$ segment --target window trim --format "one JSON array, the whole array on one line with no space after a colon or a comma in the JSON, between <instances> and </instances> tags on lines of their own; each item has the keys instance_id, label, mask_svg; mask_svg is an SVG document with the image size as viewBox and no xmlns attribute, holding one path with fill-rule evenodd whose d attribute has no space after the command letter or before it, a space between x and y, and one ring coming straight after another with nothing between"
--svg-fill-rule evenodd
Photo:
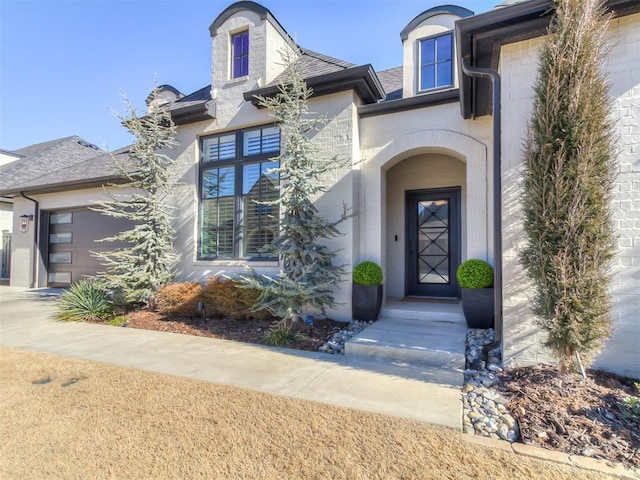
<instances>
[{"instance_id":1,"label":"window trim","mask_svg":"<svg viewBox=\"0 0 640 480\"><path fill-rule=\"evenodd\" d=\"M417 81L416 90L418 94L429 93L454 88L455 86L455 38L452 30L443 32L417 39L417 57L416 66ZM422 71L423 67L422 60L422 56L423 42L440 38L445 36L449 36L451 40L450 63L451 61L451 83L446 85L439 85L429 88L422 88ZM438 62L434 61L433 65L437 66ZM437 70L435 73L435 78L437 81ZM435 51L437 52L437 42Z\"/></svg>"},{"instance_id":2,"label":"window trim","mask_svg":"<svg viewBox=\"0 0 640 480\"><path fill-rule=\"evenodd\" d=\"M196 254L196 262L268 262L273 263L279 260L277 256L241 256L245 216L243 210L244 192L243 194L244 167L248 165L262 164L280 156L281 152L281 145L279 141L278 151L268 151L244 156L244 135L249 132L277 127L280 140L281 133L276 123L269 123L232 131L217 132L209 135L199 136L199 142L198 183L197 188L198 202ZM233 243L232 248L233 252L231 256L221 256L217 254L203 254L203 211L204 177L205 171L219 169L232 166L234 170L233 233ZM235 135L235 154L233 158L218 160L205 161L204 141L211 138L218 138ZM278 230L279 228L280 212L278 212Z\"/></svg>"},{"instance_id":3,"label":"window trim","mask_svg":"<svg viewBox=\"0 0 640 480\"><path fill-rule=\"evenodd\" d=\"M250 56L249 29L243 30L231 33L229 38L230 46L230 66L229 73L230 71L229 80L232 81L239 80L248 77L249 73L249 58ZM234 43L235 38L244 36L245 34L247 38L247 52L241 52L240 55L236 55ZM242 74L242 63L240 67L240 74L236 76L235 63L236 58L246 58L246 72Z\"/></svg>"}]
</instances>

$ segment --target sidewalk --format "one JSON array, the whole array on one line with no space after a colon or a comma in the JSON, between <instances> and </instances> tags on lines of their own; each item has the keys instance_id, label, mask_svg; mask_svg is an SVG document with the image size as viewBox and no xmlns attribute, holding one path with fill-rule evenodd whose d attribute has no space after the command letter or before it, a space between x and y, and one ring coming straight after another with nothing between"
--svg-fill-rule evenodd
<instances>
[{"instance_id":1,"label":"sidewalk","mask_svg":"<svg viewBox=\"0 0 640 480\"><path fill-rule=\"evenodd\" d=\"M462 403L460 399L462 372L368 359L339 356L246 344L209 338L91 324L54 321L55 297L46 290L30 290L1 286L0 291L0 346L54 354L191 378L206 381L403 417L462 430Z\"/></svg>"}]
</instances>

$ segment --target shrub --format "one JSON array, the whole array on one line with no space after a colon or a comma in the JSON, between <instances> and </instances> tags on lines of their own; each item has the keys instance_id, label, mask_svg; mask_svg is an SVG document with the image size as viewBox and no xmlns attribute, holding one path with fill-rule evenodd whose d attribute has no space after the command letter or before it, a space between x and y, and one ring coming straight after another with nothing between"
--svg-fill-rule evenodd
<instances>
[{"instance_id":1,"label":"shrub","mask_svg":"<svg viewBox=\"0 0 640 480\"><path fill-rule=\"evenodd\" d=\"M111 326L121 326L126 323L127 323L127 317L124 315L119 315L114 317L107 321L107 324Z\"/></svg>"},{"instance_id":2,"label":"shrub","mask_svg":"<svg viewBox=\"0 0 640 480\"><path fill-rule=\"evenodd\" d=\"M239 280L237 280L216 276L209 279L202 292L202 298L205 304L207 315L231 318L236 320L265 319L273 317L267 310L254 311L254 307L257 303L260 293L258 289L244 286Z\"/></svg>"},{"instance_id":3,"label":"shrub","mask_svg":"<svg viewBox=\"0 0 640 480\"><path fill-rule=\"evenodd\" d=\"M271 327L268 333L265 335L264 340L267 345L274 346L282 346L291 344L304 338L302 334L290 326L286 326L277 324Z\"/></svg>"},{"instance_id":4,"label":"shrub","mask_svg":"<svg viewBox=\"0 0 640 480\"><path fill-rule=\"evenodd\" d=\"M611 267L618 241L613 224L613 193L617 171L617 142L611 115L613 111L605 65L610 47L608 29L610 14L604 12L602 0L556 0L556 14L549 28L549 34L539 51L538 78L534 86L534 103L525 146L522 201L526 241L520 250L520 259L533 283L531 306L540 326L547 331L547 345L559 361L561 370L566 371L575 365L581 369L589 364L612 330L611 299L610 295Z\"/></svg>"},{"instance_id":5,"label":"shrub","mask_svg":"<svg viewBox=\"0 0 640 480\"><path fill-rule=\"evenodd\" d=\"M155 298L156 307L159 312L163 314L191 317L195 317L199 316L198 305L202 292L202 287L196 282L183 282L181 283L172 283L164 286L156 293Z\"/></svg>"},{"instance_id":6,"label":"shrub","mask_svg":"<svg viewBox=\"0 0 640 480\"><path fill-rule=\"evenodd\" d=\"M493 284L493 268L485 261L477 259L471 259L462 263L457 270L456 277L461 287L469 289L478 289L491 287Z\"/></svg>"},{"instance_id":7,"label":"shrub","mask_svg":"<svg viewBox=\"0 0 640 480\"><path fill-rule=\"evenodd\" d=\"M366 285L380 285L383 281L383 274L380 266L374 262L370 261L364 261L356 266L353 271L353 281L355 284Z\"/></svg>"},{"instance_id":8,"label":"shrub","mask_svg":"<svg viewBox=\"0 0 640 480\"><path fill-rule=\"evenodd\" d=\"M71 285L69 289L64 291L61 295L58 304L58 316L61 320L70 321L101 321L106 319L113 314L113 309L110 301L108 292L99 284L93 280L82 280Z\"/></svg>"}]
</instances>

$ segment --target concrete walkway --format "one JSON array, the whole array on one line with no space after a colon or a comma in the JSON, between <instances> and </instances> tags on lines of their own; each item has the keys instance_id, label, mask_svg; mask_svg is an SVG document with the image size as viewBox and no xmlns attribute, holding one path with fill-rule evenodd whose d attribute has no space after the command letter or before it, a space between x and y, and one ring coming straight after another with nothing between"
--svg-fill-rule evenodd
<instances>
[{"instance_id":1,"label":"concrete walkway","mask_svg":"<svg viewBox=\"0 0 640 480\"><path fill-rule=\"evenodd\" d=\"M56 296L45 290L31 290L0 286L0 346L60 355L168 374L359 409L403 417L462 430L461 373L450 370L375 359L339 356L268 347L194 336L82 323L59 322L54 320Z\"/></svg>"}]
</instances>

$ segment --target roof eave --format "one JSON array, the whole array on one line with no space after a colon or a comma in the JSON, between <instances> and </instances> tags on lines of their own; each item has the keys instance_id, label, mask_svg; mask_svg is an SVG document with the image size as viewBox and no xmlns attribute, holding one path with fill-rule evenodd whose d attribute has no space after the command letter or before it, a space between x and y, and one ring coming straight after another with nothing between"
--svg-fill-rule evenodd
<instances>
[{"instance_id":1,"label":"roof eave","mask_svg":"<svg viewBox=\"0 0 640 480\"><path fill-rule=\"evenodd\" d=\"M355 90L358 95L362 100L366 104L376 103L385 98L384 90L371 65L368 64L305 79L307 84L313 91L313 96L321 96L348 90ZM262 108L257 98L259 96L268 98L276 95L280 92L278 84L244 92L244 100L253 102L251 103L258 108Z\"/></svg>"},{"instance_id":2,"label":"roof eave","mask_svg":"<svg viewBox=\"0 0 640 480\"><path fill-rule=\"evenodd\" d=\"M209 113L205 102L204 102L180 108L176 108L170 111L171 117L173 121L176 125L182 125L208 120L212 120L213 118Z\"/></svg>"},{"instance_id":3,"label":"roof eave","mask_svg":"<svg viewBox=\"0 0 640 480\"><path fill-rule=\"evenodd\" d=\"M459 89L456 88L405 98L378 103L359 106L358 111L360 118L393 113L445 104L459 102Z\"/></svg>"},{"instance_id":4,"label":"roof eave","mask_svg":"<svg viewBox=\"0 0 640 480\"><path fill-rule=\"evenodd\" d=\"M456 21L456 41L460 58L464 58L471 66L489 68L497 70L502 45L545 35L553 14L553 2L549 0L529 0ZM469 77L462 73L461 61L458 61L458 75L460 79L460 105L462 117L469 118L490 114L491 88L488 80ZM606 7L614 12L614 16L623 16L640 12L640 2L636 0L607 0Z\"/></svg>"},{"instance_id":5,"label":"roof eave","mask_svg":"<svg viewBox=\"0 0 640 480\"><path fill-rule=\"evenodd\" d=\"M109 176L98 177L91 179L87 179L53 183L44 185L20 186L4 190L0 190L0 197L18 196L22 193L29 194L38 194L55 193L63 191L86 189L104 186L107 184L122 184L127 180L122 177L111 175Z\"/></svg>"}]
</instances>

